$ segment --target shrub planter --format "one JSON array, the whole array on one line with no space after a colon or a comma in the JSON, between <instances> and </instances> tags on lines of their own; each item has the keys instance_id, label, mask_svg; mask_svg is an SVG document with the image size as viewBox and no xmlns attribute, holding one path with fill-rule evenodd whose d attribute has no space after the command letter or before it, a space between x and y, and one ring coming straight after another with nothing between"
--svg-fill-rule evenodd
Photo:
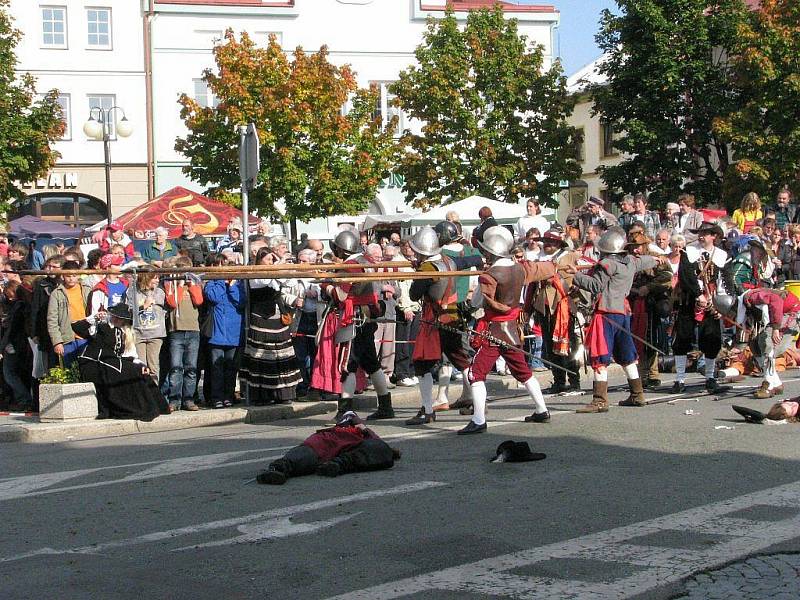
<instances>
[{"instance_id":1,"label":"shrub planter","mask_svg":"<svg viewBox=\"0 0 800 600\"><path fill-rule=\"evenodd\" d=\"M95 419L98 415L98 406L94 385L90 383L71 383L67 384L39 384L39 403L40 407L39 418L40 422L54 422L77 419Z\"/></svg>"}]
</instances>

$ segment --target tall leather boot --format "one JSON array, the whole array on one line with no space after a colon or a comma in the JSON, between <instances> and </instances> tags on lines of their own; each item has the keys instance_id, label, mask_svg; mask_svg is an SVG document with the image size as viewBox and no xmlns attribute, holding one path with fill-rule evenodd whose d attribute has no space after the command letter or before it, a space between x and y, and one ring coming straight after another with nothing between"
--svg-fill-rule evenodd
<instances>
[{"instance_id":1,"label":"tall leather boot","mask_svg":"<svg viewBox=\"0 0 800 600\"><path fill-rule=\"evenodd\" d=\"M367 416L367 420L374 420L394 418L395 414L392 407L391 400L391 393L387 392L386 394L378 396L378 409L373 413Z\"/></svg>"},{"instance_id":2,"label":"tall leather boot","mask_svg":"<svg viewBox=\"0 0 800 600\"><path fill-rule=\"evenodd\" d=\"M337 412L334 418L335 422L339 422L343 417L346 412L353 410L353 398L339 398L337 405Z\"/></svg>"},{"instance_id":3,"label":"tall leather boot","mask_svg":"<svg viewBox=\"0 0 800 600\"><path fill-rule=\"evenodd\" d=\"M287 461L283 459L278 459L269 465L267 470L257 475L256 481L261 484L276 485L283 485L290 476L291 468Z\"/></svg>"},{"instance_id":4,"label":"tall leather boot","mask_svg":"<svg viewBox=\"0 0 800 600\"><path fill-rule=\"evenodd\" d=\"M637 379L629 379L628 383L630 390L628 398L619 402L619 406L631 406L640 407L646 405L646 401L644 396L642 380L639 378Z\"/></svg>"},{"instance_id":5,"label":"tall leather boot","mask_svg":"<svg viewBox=\"0 0 800 600\"><path fill-rule=\"evenodd\" d=\"M591 403L582 407L577 409L575 413L604 413L609 411L607 395L608 387L608 381L594 381L593 386L593 398Z\"/></svg>"}]
</instances>

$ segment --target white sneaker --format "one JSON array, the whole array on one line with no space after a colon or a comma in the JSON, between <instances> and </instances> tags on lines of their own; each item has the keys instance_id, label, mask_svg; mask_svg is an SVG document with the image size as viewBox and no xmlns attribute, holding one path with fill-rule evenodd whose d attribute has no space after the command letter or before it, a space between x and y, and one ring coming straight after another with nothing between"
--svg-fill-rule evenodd
<instances>
[{"instance_id":1,"label":"white sneaker","mask_svg":"<svg viewBox=\"0 0 800 600\"><path fill-rule=\"evenodd\" d=\"M415 375L412 379L413 383L414 386L419 385L419 378L416 376Z\"/></svg>"},{"instance_id":2,"label":"white sneaker","mask_svg":"<svg viewBox=\"0 0 800 600\"><path fill-rule=\"evenodd\" d=\"M402 387L412 387L416 385L413 378L404 378L400 380L399 380L397 384L398 385Z\"/></svg>"}]
</instances>

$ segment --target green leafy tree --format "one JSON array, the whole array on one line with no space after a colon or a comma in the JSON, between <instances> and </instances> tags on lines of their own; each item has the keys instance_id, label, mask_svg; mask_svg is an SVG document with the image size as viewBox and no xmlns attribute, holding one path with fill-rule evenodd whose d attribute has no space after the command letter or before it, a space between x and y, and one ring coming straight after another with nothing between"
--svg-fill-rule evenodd
<instances>
[{"instance_id":1,"label":"green leafy tree","mask_svg":"<svg viewBox=\"0 0 800 600\"><path fill-rule=\"evenodd\" d=\"M741 0L617 0L621 14L605 10L602 14L597 42L607 57L598 69L607 79L607 84L594 87L595 111L618 132L612 145L625 155L620 164L601 168L601 175L610 189L626 192L649 191L653 202L662 205L683 190L693 192L702 203L718 202L722 196L724 175L732 161L730 145L713 130L714 119L733 110L737 100L723 49L732 47L739 28L748 16Z\"/></svg>"},{"instance_id":2,"label":"green leafy tree","mask_svg":"<svg viewBox=\"0 0 800 600\"><path fill-rule=\"evenodd\" d=\"M491 10L471 11L462 31L451 8L440 21L430 20L423 41L414 52L418 64L405 70L389 90L396 95L396 105L423 124L421 135L408 130L402 134L398 172L405 177L404 190L408 201L420 207L436 206L445 201L477 194L513 203L525 198L538 197L542 202L553 204L559 181L577 178L581 171L574 150L577 131L565 122L573 107L559 63L545 70L542 47L530 45L524 35L519 35L516 20L506 20L499 4Z\"/></svg>"},{"instance_id":3,"label":"green leafy tree","mask_svg":"<svg viewBox=\"0 0 800 600\"><path fill-rule=\"evenodd\" d=\"M347 66L338 67L329 62L327 49L323 46L318 53L308 54L298 47L290 60L272 35L266 48L259 48L245 32L238 41L233 32L227 30L224 43L214 47L216 70L205 70L203 77L219 104L214 107L202 107L186 94L180 96L181 116L190 132L185 138L176 140L175 148L190 160L183 172L211 189L217 197L230 198L229 192L239 188L238 136L234 126L254 122L258 130L261 144L259 186L250 194L250 206L264 214L302 220L340 214L354 214L365 210L374 198L381 179L387 175L394 144L391 128L383 129L380 120L373 117L373 108L377 100L376 91L358 88L353 71ZM345 115L342 109L349 100L351 108Z\"/></svg>"},{"instance_id":4,"label":"green leafy tree","mask_svg":"<svg viewBox=\"0 0 800 600\"><path fill-rule=\"evenodd\" d=\"M58 92L53 90L40 100L36 101L35 80L30 74L16 75L15 70L17 62L15 50L22 34L14 28L8 12L9 0L0 0L0 212L6 212L10 200L22 197L23 193L17 186L16 182L29 182L43 176L55 163L59 155L49 145L62 137L65 127L60 106L57 102Z\"/></svg>"},{"instance_id":5,"label":"green leafy tree","mask_svg":"<svg viewBox=\"0 0 800 600\"><path fill-rule=\"evenodd\" d=\"M773 194L787 184L800 193L800 59L800 4L795 0L762 0L760 10L752 13L750 19L740 27L738 37L730 51L730 62L739 96L737 106L730 114L719 117L714 124L714 132L733 147L735 162L729 167L725 190L731 201L738 201L744 192L755 190L763 194Z\"/></svg>"}]
</instances>

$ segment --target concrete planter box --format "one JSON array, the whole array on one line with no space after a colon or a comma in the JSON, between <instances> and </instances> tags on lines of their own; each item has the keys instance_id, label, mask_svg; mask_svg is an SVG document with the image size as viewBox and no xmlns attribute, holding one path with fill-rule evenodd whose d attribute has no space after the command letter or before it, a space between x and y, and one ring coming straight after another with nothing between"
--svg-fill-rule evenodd
<instances>
[{"instance_id":1,"label":"concrete planter box","mask_svg":"<svg viewBox=\"0 0 800 600\"><path fill-rule=\"evenodd\" d=\"M98 408L94 385L90 383L73 383L71 384L42 384L39 389L40 403L39 421L44 422L56 422L77 419L95 419L98 415Z\"/></svg>"}]
</instances>

